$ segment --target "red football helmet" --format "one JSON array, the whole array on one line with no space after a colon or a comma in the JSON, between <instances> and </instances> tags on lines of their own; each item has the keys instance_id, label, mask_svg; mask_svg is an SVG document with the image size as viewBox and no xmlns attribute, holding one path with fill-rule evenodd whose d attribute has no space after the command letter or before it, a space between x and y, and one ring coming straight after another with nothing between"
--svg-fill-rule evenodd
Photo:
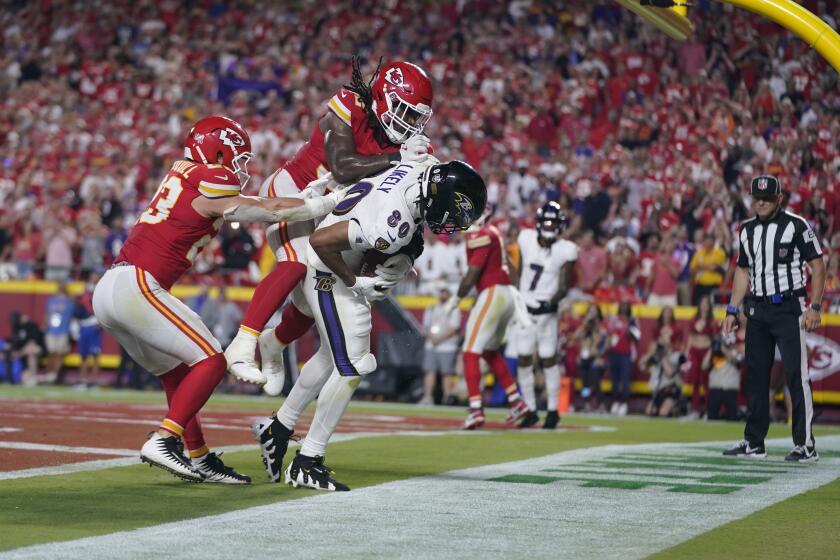
<instances>
[{"instance_id":1,"label":"red football helmet","mask_svg":"<svg viewBox=\"0 0 840 560\"><path fill-rule=\"evenodd\" d=\"M253 157L249 135L240 124L233 120L222 116L211 116L199 120L190 130L185 141L184 156L194 161L206 164L215 164L220 163L231 170L238 177L243 188L250 177L247 172L247 163Z\"/></svg>"},{"instance_id":2,"label":"red football helmet","mask_svg":"<svg viewBox=\"0 0 840 560\"><path fill-rule=\"evenodd\" d=\"M410 63L399 61L388 64L382 68L372 85L373 110L391 142L395 144L402 144L410 137L421 132L432 116L433 87L425 72L419 67Z\"/></svg>"}]
</instances>

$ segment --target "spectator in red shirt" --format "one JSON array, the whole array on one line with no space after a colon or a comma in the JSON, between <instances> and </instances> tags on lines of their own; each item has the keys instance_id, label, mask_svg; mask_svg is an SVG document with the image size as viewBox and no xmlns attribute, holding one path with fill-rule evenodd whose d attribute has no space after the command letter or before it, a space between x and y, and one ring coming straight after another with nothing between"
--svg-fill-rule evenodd
<instances>
[{"instance_id":1,"label":"spectator in red shirt","mask_svg":"<svg viewBox=\"0 0 840 560\"><path fill-rule=\"evenodd\" d=\"M661 243L658 252L653 260L652 270L648 280L648 305L676 307L677 303L677 280L683 268L680 256L675 253L675 240L670 236L666 236Z\"/></svg>"},{"instance_id":2,"label":"spectator in red shirt","mask_svg":"<svg viewBox=\"0 0 840 560\"><path fill-rule=\"evenodd\" d=\"M588 294L592 294L597 288L606 275L608 262L607 254L604 248L596 244L594 234L591 230L586 230L582 235L579 244L580 250L578 260L576 266L576 271L579 289Z\"/></svg>"}]
</instances>

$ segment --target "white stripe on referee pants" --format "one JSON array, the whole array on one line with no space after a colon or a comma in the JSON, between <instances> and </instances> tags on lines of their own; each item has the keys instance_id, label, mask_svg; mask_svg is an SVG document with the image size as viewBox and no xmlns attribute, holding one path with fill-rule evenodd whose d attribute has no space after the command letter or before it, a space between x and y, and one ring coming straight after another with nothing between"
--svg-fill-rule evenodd
<instances>
[{"instance_id":1,"label":"white stripe on referee pants","mask_svg":"<svg viewBox=\"0 0 840 560\"><path fill-rule=\"evenodd\" d=\"M809 384L809 376L807 352L806 340L805 336L806 332L804 328L800 325L800 379L802 386L803 395L805 410L805 445L809 446L813 444L811 431L811 427L813 418L813 403L812 396Z\"/></svg>"}]
</instances>

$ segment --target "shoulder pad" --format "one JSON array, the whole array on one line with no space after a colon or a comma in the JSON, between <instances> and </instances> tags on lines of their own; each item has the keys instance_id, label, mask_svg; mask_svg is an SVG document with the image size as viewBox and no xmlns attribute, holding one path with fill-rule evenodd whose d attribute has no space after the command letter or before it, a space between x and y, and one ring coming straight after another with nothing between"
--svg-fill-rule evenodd
<instances>
[{"instance_id":1,"label":"shoulder pad","mask_svg":"<svg viewBox=\"0 0 840 560\"><path fill-rule=\"evenodd\" d=\"M479 235L474 237L468 238L467 243L467 249L473 249L488 245L492 242L490 236L485 233L479 232Z\"/></svg>"},{"instance_id":2,"label":"shoulder pad","mask_svg":"<svg viewBox=\"0 0 840 560\"><path fill-rule=\"evenodd\" d=\"M234 196L240 194L241 188L239 180L233 172L221 165L212 164L214 165L198 165L198 169L191 174L190 178L197 189L201 194L209 198L217 198L229 196Z\"/></svg>"},{"instance_id":3,"label":"shoulder pad","mask_svg":"<svg viewBox=\"0 0 840 560\"><path fill-rule=\"evenodd\" d=\"M349 126L352 126L354 109L360 109L358 103L358 99L356 94L344 88L343 88L327 102L328 110L333 113Z\"/></svg>"}]
</instances>

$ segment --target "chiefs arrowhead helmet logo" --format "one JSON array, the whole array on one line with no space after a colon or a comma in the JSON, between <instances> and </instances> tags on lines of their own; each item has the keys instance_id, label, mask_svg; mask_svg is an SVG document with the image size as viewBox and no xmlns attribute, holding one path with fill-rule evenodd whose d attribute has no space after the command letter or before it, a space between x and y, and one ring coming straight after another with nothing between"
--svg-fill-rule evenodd
<instances>
[{"instance_id":1,"label":"chiefs arrowhead helmet logo","mask_svg":"<svg viewBox=\"0 0 840 560\"><path fill-rule=\"evenodd\" d=\"M395 86L401 87L404 83L404 79L402 71L400 68L390 68L385 75L385 80L389 83Z\"/></svg>"},{"instance_id":2,"label":"chiefs arrowhead helmet logo","mask_svg":"<svg viewBox=\"0 0 840 560\"><path fill-rule=\"evenodd\" d=\"M384 76L385 81L391 85L400 89L408 93L412 93L413 88L412 88L411 84L405 81L402 69L398 67L394 67L387 70Z\"/></svg>"},{"instance_id":3,"label":"chiefs arrowhead helmet logo","mask_svg":"<svg viewBox=\"0 0 840 560\"><path fill-rule=\"evenodd\" d=\"M220 130L219 138L223 144L227 145L233 148L240 147L246 145L244 141L240 134L233 130L229 128L225 128Z\"/></svg>"}]
</instances>

